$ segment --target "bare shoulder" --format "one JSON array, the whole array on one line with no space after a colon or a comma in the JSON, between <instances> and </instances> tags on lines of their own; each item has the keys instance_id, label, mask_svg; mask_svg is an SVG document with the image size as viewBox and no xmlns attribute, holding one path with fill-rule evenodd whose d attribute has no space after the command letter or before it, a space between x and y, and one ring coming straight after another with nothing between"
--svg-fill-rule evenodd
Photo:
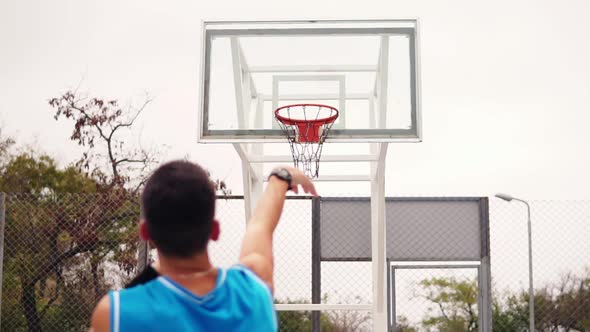
<instances>
[{"instance_id":1,"label":"bare shoulder","mask_svg":"<svg viewBox=\"0 0 590 332\"><path fill-rule=\"evenodd\" d=\"M91 332L109 332L110 326L110 311L109 296L105 295L98 303L94 310L91 320Z\"/></svg>"},{"instance_id":2,"label":"bare shoulder","mask_svg":"<svg viewBox=\"0 0 590 332\"><path fill-rule=\"evenodd\" d=\"M240 263L242 264L251 270L260 278L266 283L273 293L274 288L273 281L273 261L257 253L254 253L249 255L245 256L240 259Z\"/></svg>"}]
</instances>

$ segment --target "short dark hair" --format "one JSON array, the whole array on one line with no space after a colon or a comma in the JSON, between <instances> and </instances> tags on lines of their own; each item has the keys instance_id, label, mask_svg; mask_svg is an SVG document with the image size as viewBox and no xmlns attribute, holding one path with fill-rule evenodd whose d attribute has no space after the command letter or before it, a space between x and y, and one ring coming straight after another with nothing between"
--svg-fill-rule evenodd
<instances>
[{"instance_id":1,"label":"short dark hair","mask_svg":"<svg viewBox=\"0 0 590 332\"><path fill-rule=\"evenodd\" d=\"M207 172L196 164L186 161L173 161L160 166L149 178L145 185L141 199L143 214L151 239L155 245L163 254L174 257L187 258L205 250L208 242L215 211L215 203L216 195L214 187Z\"/></svg>"}]
</instances>

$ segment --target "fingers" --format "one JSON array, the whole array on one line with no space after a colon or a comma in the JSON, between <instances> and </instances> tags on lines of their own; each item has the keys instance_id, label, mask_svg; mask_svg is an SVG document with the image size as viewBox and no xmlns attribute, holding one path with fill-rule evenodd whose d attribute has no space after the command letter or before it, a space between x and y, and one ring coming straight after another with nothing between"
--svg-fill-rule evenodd
<instances>
[{"instance_id":1,"label":"fingers","mask_svg":"<svg viewBox=\"0 0 590 332\"><path fill-rule=\"evenodd\" d=\"M301 184L301 188L302 188L304 193L306 193L310 194L314 196L318 196L317 192L313 184ZM299 186L297 185L292 185L291 190L292 191L296 194L300 193L299 192Z\"/></svg>"},{"instance_id":2,"label":"fingers","mask_svg":"<svg viewBox=\"0 0 590 332\"><path fill-rule=\"evenodd\" d=\"M299 193L299 186L301 186L303 192L310 194L314 196L318 196L318 194L312 180L308 178L306 174L299 169L295 167L283 166L283 167L288 169L291 174L292 178L292 182L291 189L295 194Z\"/></svg>"},{"instance_id":3,"label":"fingers","mask_svg":"<svg viewBox=\"0 0 590 332\"><path fill-rule=\"evenodd\" d=\"M307 181L309 182L303 185L302 186L305 192L313 195L314 196L318 196L317 192L315 188L315 187L311 181Z\"/></svg>"},{"instance_id":4,"label":"fingers","mask_svg":"<svg viewBox=\"0 0 590 332\"><path fill-rule=\"evenodd\" d=\"M317 193L315 187L313 183L308 177L303 174L302 175L300 179L302 181L299 183L305 193L312 194L313 196L317 196Z\"/></svg>"},{"instance_id":5,"label":"fingers","mask_svg":"<svg viewBox=\"0 0 590 332\"><path fill-rule=\"evenodd\" d=\"M318 194L314 185L312 183L310 190L307 192L310 193L314 196L318 196Z\"/></svg>"}]
</instances>

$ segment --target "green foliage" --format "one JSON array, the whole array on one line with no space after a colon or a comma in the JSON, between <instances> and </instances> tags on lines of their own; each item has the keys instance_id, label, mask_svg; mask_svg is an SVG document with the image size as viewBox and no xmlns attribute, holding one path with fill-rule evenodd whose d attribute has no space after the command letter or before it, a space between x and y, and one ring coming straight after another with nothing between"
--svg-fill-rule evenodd
<instances>
[{"instance_id":1,"label":"green foliage","mask_svg":"<svg viewBox=\"0 0 590 332\"><path fill-rule=\"evenodd\" d=\"M278 314L279 325L281 330L290 331L311 331L311 312L293 311L279 311Z\"/></svg>"},{"instance_id":2,"label":"green foliage","mask_svg":"<svg viewBox=\"0 0 590 332\"><path fill-rule=\"evenodd\" d=\"M280 330L297 332L298 331L311 331L312 319L312 311L280 311L277 313ZM324 313L320 313L320 330L323 332L330 332L334 331L334 323ZM307 304L310 302L303 300L291 300L287 299L286 301L274 301L278 304L282 303L297 304Z\"/></svg>"},{"instance_id":3,"label":"green foliage","mask_svg":"<svg viewBox=\"0 0 590 332\"><path fill-rule=\"evenodd\" d=\"M31 152L25 152L10 159L2 170L0 181L0 191L11 193L25 193L37 196L62 193L83 192L87 193L96 191L96 186L94 181L83 174L73 167L68 167L64 169L59 169L56 164L55 160L46 155L37 156Z\"/></svg>"},{"instance_id":4,"label":"green foliage","mask_svg":"<svg viewBox=\"0 0 590 332\"><path fill-rule=\"evenodd\" d=\"M398 316L396 319L396 325L395 332L418 332L419 330L417 327L413 326L405 316Z\"/></svg>"},{"instance_id":5,"label":"green foliage","mask_svg":"<svg viewBox=\"0 0 590 332\"><path fill-rule=\"evenodd\" d=\"M15 144L15 140L11 137L7 136L3 133L3 130L0 126L0 166L5 160L11 147Z\"/></svg>"},{"instance_id":6,"label":"green foliage","mask_svg":"<svg viewBox=\"0 0 590 332\"><path fill-rule=\"evenodd\" d=\"M323 311L319 313L320 317L320 331L325 332L346 332L365 331L370 317L369 313L357 311L348 311L344 310L340 312L336 311ZM311 331L312 323L312 311L278 311L279 330L293 332L306 331ZM286 301L276 301L276 303L304 304L310 302L302 300L291 300L287 299ZM327 300L327 295L324 295L323 303ZM406 332L415 332L412 330L403 330Z\"/></svg>"},{"instance_id":7,"label":"green foliage","mask_svg":"<svg viewBox=\"0 0 590 332\"><path fill-rule=\"evenodd\" d=\"M498 299L494 299L492 306L492 318L494 331L522 331L527 330L529 325L528 320L528 306L522 302L522 300L511 294L507 299L503 305Z\"/></svg>"},{"instance_id":8,"label":"green foliage","mask_svg":"<svg viewBox=\"0 0 590 332\"><path fill-rule=\"evenodd\" d=\"M566 274L558 283L537 288L534 295L535 309L535 326L537 331L590 331L590 269L585 276L577 276L573 274ZM477 285L475 280L458 280L454 278L433 278L419 282L425 292L421 296L433 304L436 309L432 309L430 314L422 320L422 326L429 331L477 331ZM528 292L522 291L518 294L508 293L502 298L497 297L493 299L492 307L493 331L509 332L529 330L529 317Z\"/></svg>"},{"instance_id":9,"label":"green foliage","mask_svg":"<svg viewBox=\"0 0 590 332\"><path fill-rule=\"evenodd\" d=\"M9 193L7 200L4 261L2 315L2 330L57 331L78 331L86 329L91 310L102 295L109 289L118 286L135 274L137 246L137 223L140 209L137 194L151 168L156 162L155 151L127 146L130 131L150 100L139 107L119 107L117 101L86 97L71 91L49 101L56 120L63 118L71 121L72 127L71 140L87 148L75 165L63 168L51 157L28 150L15 155L11 153L14 140L0 135L0 191ZM225 193L230 191L222 181L216 181L217 189Z\"/></svg>"},{"instance_id":10,"label":"green foliage","mask_svg":"<svg viewBox=\"0 0 590 332\"><path fill-rule=\"evenodd\" d=\"M534 294L535 314L535 328L540 331L590 331L590 288L586 282L587 277L567 273L559 282L536 289ZM509 294L502 305L496 300L494 304L494 329L500 331L513 331L528 329L529 325L529 297L528 292L523 291L517 294Z\"/></svg>"},{"instance_id":11,"label":"green foliage","mask_svg":"<svg viewBox=\"0 0 590 332\"><path fill-rule=\"evenodd\" d=\"M82 291L80 287L71 287L64 290L61 303L57 305L52 306L50 310L46 313L42 322L43 331L48 332L73 331L86 331L88 327L88 322L95 304L93 300L93 296L87 292Z\"/></svg>"},{"instance_id":12,"label":"green foliage","mask_svg":"<svg viewBox=\"0 0 590 332\"><path fill-rule=\"evenodd\" d=\"M425 328L435 328L439 331L477 331L478 327L477 312L478 293L476 281L472 280L458 280L454 278L432 278L419 282L425 292L422 296L432 303L436 304L440 312L440 315L435 315L425 318L422 323Z\"/></svg>"},{"instance_id":13,"label":"green foliage","mask_svg":"<svg viewBox=\"0 0 590 332\"><path fill-rule=\"evenodd\" d=\"M99 298L111 285L104 278L103 268L107 262L123 275L132 273L135 266L136 223L139 218L139 205L136 197L119 190L113 190L97 194L95 181L73 167L59 168L53 159L45 155L38 156L28 152L12 157L0 171L0 191L10 192L6 199L6 211L2 321L3 330L13 330L21 327L31 331L78 331L87 324L90 311Z\"/></svg>"}]
</instances>

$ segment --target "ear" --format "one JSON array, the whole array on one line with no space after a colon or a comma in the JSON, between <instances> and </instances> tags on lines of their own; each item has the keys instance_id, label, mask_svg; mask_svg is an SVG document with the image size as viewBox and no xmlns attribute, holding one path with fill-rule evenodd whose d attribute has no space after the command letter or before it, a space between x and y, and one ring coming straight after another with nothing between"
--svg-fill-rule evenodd
<instances>
[{"instance_id":1,"label":"ear","mask_svg":"<svg viewBox=\"0 0 590 332\"><path fill-rule=\"evenodd\" d=\"M141 221L140 219L139 230L139 234L142 240L146 241L150 241L151 239L147 225L146 221L143 218Z\"/></svg>"},{"instance_id":2,"label":"ear","mask_svg":"<svg viewBox=\"0 0 590 332\"><path fill-rule=\"evenodd\" d=\"M214 219L211 225L210 240L217 241L220 235L220 225L218 221Z\"/></svg>"}]
</instances>

